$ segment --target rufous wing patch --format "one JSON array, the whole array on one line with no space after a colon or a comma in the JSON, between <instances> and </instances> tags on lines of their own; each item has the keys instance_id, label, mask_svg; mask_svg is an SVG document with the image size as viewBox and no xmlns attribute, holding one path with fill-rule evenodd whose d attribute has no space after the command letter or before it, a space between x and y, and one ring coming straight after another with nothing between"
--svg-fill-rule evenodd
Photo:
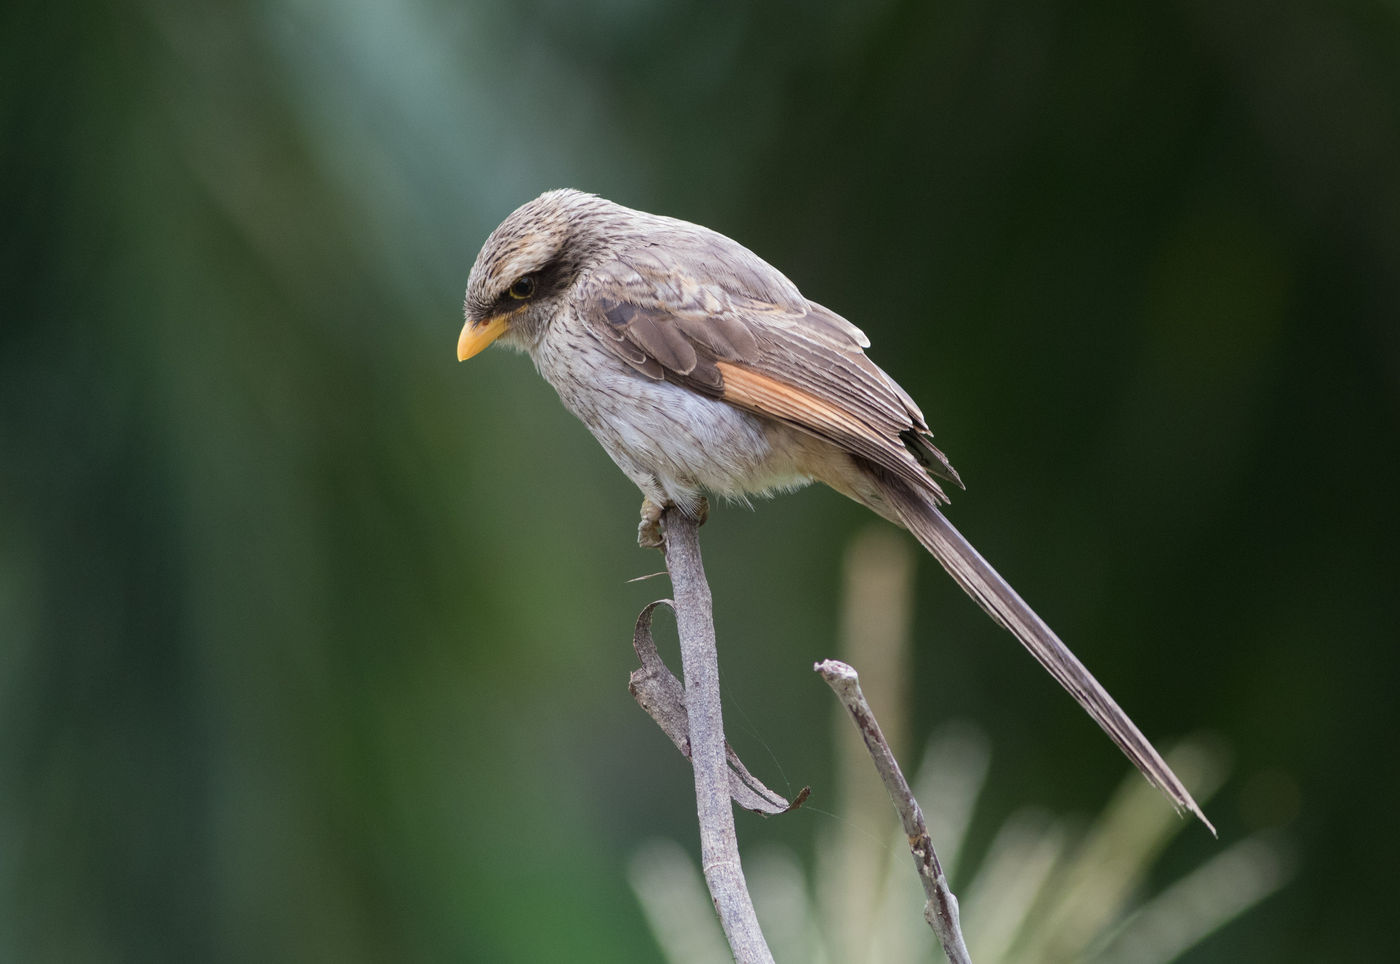
<instances>
[{"instance_id":1,"label":"rufous wing patch","mask_svg":"<svg viewBox=\"0 0 1400 964\"><path fill-rule=\"evenodd\" d=\"M834 440L870 436L869 428L859 419L838 405L767 375L723 361L717 361L716 365L724 378L723 398L732 404L813 430Z\"/></svg>"},{"instance_id":2,"label":"rufous wing patch","mask_svg":"<svg viewBox=\"0 0 1400 964\"><path fill-rule=\"evenodd\" d=\"M886 468L916 487L927 491L938 501L947 501L942 491L907 450L900 439L885 436L841 405L771 376L725 361L716 361L715 366L724 381L720 398L738 407L785 422L803 431L832 443L850 454Z\"/></svg>"}]
</instances>

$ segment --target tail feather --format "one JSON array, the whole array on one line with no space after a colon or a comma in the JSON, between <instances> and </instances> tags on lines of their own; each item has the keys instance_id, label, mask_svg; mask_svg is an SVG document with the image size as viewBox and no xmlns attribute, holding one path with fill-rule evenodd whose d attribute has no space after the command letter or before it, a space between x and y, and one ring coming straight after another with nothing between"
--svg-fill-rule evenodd
<instances>
[{"instance_id":1,"label":"tail feather","mask_svg":"<svg viewBox=\"0 0 1400 964\"><path fill-rule=\"evenodd\" d=\"M1107 692L1056 635L928 499L904 482L878 470L872 472L876 485L896 515L956 581L992 618L1015 635L1036 660L1064 687L1144 775L1148 781L1166 795L1178 810L1196 815L1214 835L1216 831L1177 776Z\"/></svg>"}]
</instances>

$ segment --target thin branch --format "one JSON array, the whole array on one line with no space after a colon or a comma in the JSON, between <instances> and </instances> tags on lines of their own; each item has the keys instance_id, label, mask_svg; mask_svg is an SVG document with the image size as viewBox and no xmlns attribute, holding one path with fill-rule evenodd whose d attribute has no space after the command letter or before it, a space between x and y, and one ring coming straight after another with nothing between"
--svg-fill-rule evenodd
<instances>
[{"instance_id":1,"label":"thin branch","mask_svg":"<svg viewBox=\"0 0 1400 964\"><path fill-rule=\"evenodd\" d=\"M972 964L960 927L957 900L949 888L927 830L922 812L861 690L857 672L847 664L834 660L826 660L813 666L846 706L861 734L902 822L920 879L926 894L925 918L937 936L949 961L953 964Z\"/></svg>"},{"instance_id":2,"label":"thin branch","mask_svg":"<svg viewBox=\"0 0 1400 964\"><path fill-rule=\"evenodd\" d=\"M742 870L734 824L721 711L717 654L710 592L704 573L699 545L697 524L673 506L663 514L664 552L673 587L681 655L691 759L694 773L704 876L734 958L740 964L774 961L758 924Z\"/></svg>"}]
</instances>

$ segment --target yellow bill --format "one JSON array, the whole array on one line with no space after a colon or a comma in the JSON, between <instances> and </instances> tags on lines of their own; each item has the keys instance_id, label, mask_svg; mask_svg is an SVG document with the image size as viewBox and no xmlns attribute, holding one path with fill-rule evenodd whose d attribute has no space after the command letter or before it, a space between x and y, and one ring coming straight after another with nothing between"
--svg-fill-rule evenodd
<instances>
[{"instance_id":1,"label":"yellow bill","mask_svg":"<svg viewBox=\"0 0 1400 964\"><path fill-rule=\"evenodd\" d=\"M509 314L499 314L479 323L467 321L462 329L457 346L458 361L465 361L483 350L503 334L509 324Z\"/></svg>"}]
</instances>

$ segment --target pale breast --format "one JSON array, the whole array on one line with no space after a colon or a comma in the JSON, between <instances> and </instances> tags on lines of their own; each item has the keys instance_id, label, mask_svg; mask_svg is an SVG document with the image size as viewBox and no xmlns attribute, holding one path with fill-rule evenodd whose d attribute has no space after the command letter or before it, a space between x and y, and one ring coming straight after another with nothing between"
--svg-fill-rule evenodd
<instances>
[{"instance_id":1,"label":"pale breast","mask_svg":"<svg viewBox=\"0 0 1400 964\"><path fill-rule=\"evenodd\" d=\"M816 439L674 384L642 376L599 345L582 326L555 323L531 352L542 376L554 386L564 405L587 426L616 463L651 499L689 506L703 490L735 499L798 487L812 480L803 466Z\"/></svg>"}]
</instances>

